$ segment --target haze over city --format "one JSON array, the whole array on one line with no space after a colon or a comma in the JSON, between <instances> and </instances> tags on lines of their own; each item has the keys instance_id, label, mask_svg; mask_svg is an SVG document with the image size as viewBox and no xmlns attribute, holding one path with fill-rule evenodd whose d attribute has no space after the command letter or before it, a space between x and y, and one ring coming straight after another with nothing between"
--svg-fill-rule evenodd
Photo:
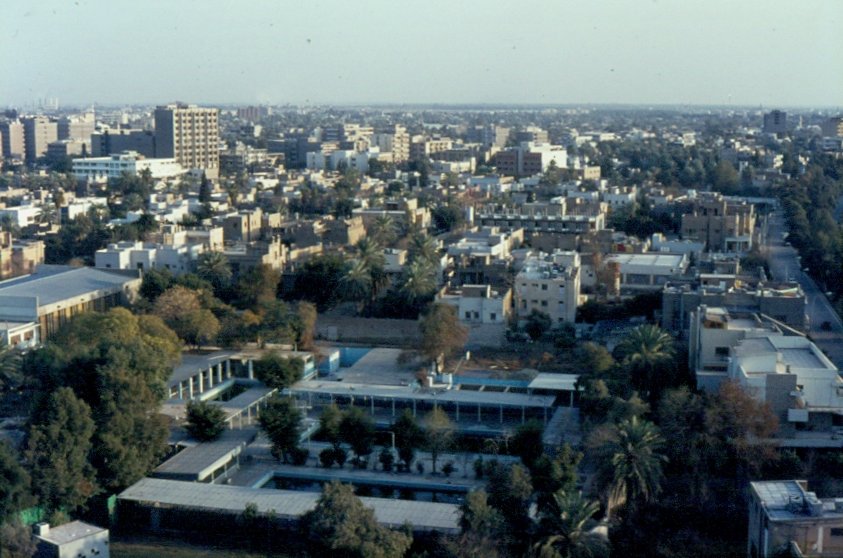
<instances>
[{"instance_id":1,"label":"haze over city","mask_svg":"<svg viewBox=\"0 0 843 558\"><path fill-rule=\"evenodd\" d=\"M786 106L840 106L843 102L843 3L835 1L657 1L565 2L531 1L514 4L496 1L360 2L321 1L304 3L196 1L175 2L47 1L34 3L15 0L3 4L5 33L0 38L0 98L6 104L28 104L39 98L56 97L64 104L156 103L179 98L205 104L238 103L344 104L396 103L525 104L634 104Z\"/></svg>"}]
</instances>

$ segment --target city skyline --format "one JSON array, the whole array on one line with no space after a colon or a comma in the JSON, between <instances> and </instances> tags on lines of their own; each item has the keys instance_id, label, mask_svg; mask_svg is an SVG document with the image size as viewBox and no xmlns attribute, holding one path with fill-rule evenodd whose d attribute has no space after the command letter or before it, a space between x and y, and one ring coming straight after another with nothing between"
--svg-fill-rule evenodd
<instances>
[{"instance_id":1,"label":"city skyline","mask_svg":"<svg viewBox=\"0 0 843 558\"><path fill-rule=\"evenodd\" d=\"M113 3L80 0L71 4L11 2L6 9L8 31L0 40L0 70L7 78L0 85L0 104L30 105L40 98L55 97L65 104L160 104L179 99L200 104L389 105L664 105L835 107L843 105L843 39L837 31L843 21L843 3L817 0L796 11L790 2L696 3L662 2L605 2L597 6L542 2L521 3L516 12L498 2L449 4L437 1L399 6L384 1L351 4L328 1L281 9L274 3L261 1L235 7L221 2Z\"/></svg>"}]
</instances>

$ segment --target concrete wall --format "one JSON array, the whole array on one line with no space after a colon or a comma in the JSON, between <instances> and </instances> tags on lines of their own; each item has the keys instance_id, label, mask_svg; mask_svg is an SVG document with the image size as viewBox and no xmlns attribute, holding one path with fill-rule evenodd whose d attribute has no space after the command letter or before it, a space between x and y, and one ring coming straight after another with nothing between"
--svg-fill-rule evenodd
<instances>
[{"instance_id":1,"label":"concrete wall","mask_svg":"<svg viewBox=\"0 0 843 558\"><path fill-rule=\"evenodd\" d=\"M418 321L412 320L405 320L341 317L332 317L320 315L317 321L317 335L321 338L333 341L339 341L359 343L383 343L404 346L417 346L421 339Z\"/></svg>"}]
</instances>

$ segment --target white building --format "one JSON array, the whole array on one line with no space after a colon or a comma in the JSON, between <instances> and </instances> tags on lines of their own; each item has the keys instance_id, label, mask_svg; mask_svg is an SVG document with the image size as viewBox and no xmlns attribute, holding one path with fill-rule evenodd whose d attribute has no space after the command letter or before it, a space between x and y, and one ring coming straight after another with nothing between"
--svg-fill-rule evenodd
<instances>
[{"instance_id":1,"label":"white building","mask_svg":"<svg viewBox=\"0 0 843 558\"><path fill-rule=\"evenodd\" d=\"M25 206L9 207L0 210L0 220L9 220L12 225L22 228L37 224L42 211L41 207L30 205L23 205Z\"/></svg>"},{"instance_id":2,"label":"white building","mask_svg":"<svg viewBox=\"0 0 843 558\"><path fill-rule=\"evenodd\" d=\"M455 306L457 310L460 321L466 325L489 324L506 325L511 314L512 298L512 290L501 291L493 290L490 285L464 285L458 289L443 292L437 297L437 301Z\"/></svg>"},{"instance_id":3,"label":"white building","mask_svg":"<svg viewBox=\"0 0 843 558\"><path fill-rule=\"evenodd\" d=\"M127 241L111 244L106 248L98 250L95 254L95 267L105 269L118 269L122 270L135 269L143 271L154 269L165 269L176 275L181 275L192 271L194 263L201 253L205 252L205 247L201 244L162 245L158 244Z\"/></svg>"},{"instance_id":4,"label":"white building","mask_svg":"<svg viewBox=\"0 0 843 558\"><path fill-rule=\"evenodd\" d=\"M109 558L110 554L109 545L109 530L79 521L73 521L57 527L51 527L47 524L38 524L35 529L35 538L38 544L37 557L54 558L75 558L84 557Z\"/></svg>"},{"instance_id":5,"label":"white building","mask_svg":"<svg viewBox=\"0 0 843 558\"><path fill-rule=\"evenodd\" d=\"M153 179L169 178L182 175L185 171L174 158L158 159L147 159L136 152L125 151L119 154L114 154L107 157L101 157L81 159L74 159L72 163L72 170L76 178L80 180L88 180L93 182L104 181L110 178L118 178L124 173L137 177L142 171L149 170Z\"/></svg>"},{"instance_id":6,"label":"white building","mask_svg":"<svg viewBox=\"0 0 843 558\"><path fill-rule=\"evenodd\" d=\"M644 254L613 254L608 256L605 261L606 266L616 266L620 276L620 284L621 290L630 293L654 291L660 291L666 283L683 275L688 265L688 260L685 254L666 254L646 253Z\"/></svg>"},{"instance_id":7,"label":"white building","mask_svg":"<svg viewBox=\"0 0 843 558\"><path fill-rule=\"evenodd\" d=\"M515 278L515 288L516 310L519 319L525 319L535 309L550 316L554 324L563 322L574 323L580 295L580 273L581 267L579 254L571 251L558 251L551 254L530 255L526 258L523 268Z\"/></svg>"}]
</instances>

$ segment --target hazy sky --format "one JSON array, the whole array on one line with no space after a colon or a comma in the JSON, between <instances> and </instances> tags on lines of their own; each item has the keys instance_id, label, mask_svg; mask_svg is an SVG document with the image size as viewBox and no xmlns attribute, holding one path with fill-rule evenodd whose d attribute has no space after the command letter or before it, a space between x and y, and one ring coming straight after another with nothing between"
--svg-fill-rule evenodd
<instances>
[{"instance_id":1,"label":"hazy sky","mask_svg":"<svg viewBox=\"0 0 843 558\"><path fill-rule=\"evenodd\" d=\"M729 104L775 106L843 106L843 0L630 0L626 1L500 0L365 0L201 0L2 0L0 7L0 106L27 104L40 97L58 97L61 103L158 103L176 100L200 103L576 103Z\"/></svg>"}]
</instances>

